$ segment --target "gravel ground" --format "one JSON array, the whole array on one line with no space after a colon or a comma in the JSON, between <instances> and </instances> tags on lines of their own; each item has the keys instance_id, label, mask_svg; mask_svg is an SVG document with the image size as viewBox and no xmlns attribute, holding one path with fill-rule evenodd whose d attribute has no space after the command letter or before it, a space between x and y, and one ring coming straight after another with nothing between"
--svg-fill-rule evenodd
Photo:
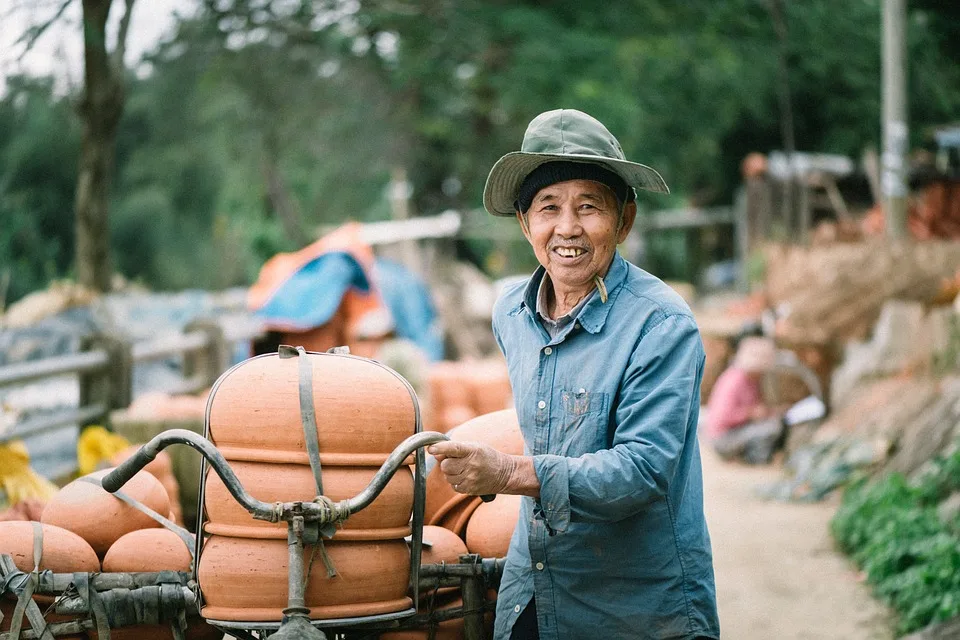
<instances>
[{"instance_id":1,"label":"gravel ground","mask_svg":"<svg viewBox=\"0 0 960 640\"><path fill-rule=\"evenodd\" d=\"M760 500L753 493L757 486L776 481L780 475L779 467L753 467L723 462L707 447L703 447L705 509L712 540L722 633L724 638L736 640L889 640L893 638L889 614L885 607L872 598L866 585L859 581L856 568L835 548L827 526L837 506L837 500L813 504L790 504Z\"/></svg>"}]
</instances>

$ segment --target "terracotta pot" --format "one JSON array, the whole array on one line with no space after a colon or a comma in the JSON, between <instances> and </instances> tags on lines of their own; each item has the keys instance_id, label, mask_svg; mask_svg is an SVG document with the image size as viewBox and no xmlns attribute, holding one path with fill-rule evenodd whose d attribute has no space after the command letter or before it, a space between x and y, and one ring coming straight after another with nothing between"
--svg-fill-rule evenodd
<instances>
[{"instance_id":1,"label":"terracotta pot","mask_svg":"<svg viewBox=\"0 0 960 640\"><path fill-rule=\"evenodd\" d=\"M458 563L461 555L468 553L467 546L458 536L449 530L438 526L423 526L423 542L430 542L431 546L424 545L421 557L421 564Z\"/></svg>"},{"instance_id":2,"label":"terracotta pot","mask_svg":"<svg viewBox=\"0 0 960 640\"><path fill-rule=\"evenodd\" d=\"M312 367L313 395L317 418L321 464L338 465L380 465L398 444L415 431L415 412L413 398L402 378L391 370L372 361L352 356L328 354L308 354ZM221 376L211 393L209 427L210 438L228 460L308 464L299 400L299 356L281 359L276 353L247 360Z\"/></svg>"},{"instance_id":3,"label":"terracotta pot","mask_svg":"<svg viewBox=\"0 0 960 640\"><path fill-rule=\"evenodd\" d=\"M506 557L510 541L519 518L522 497L513 495L498 495L496 499L492 502L479 505L468 521L465 533L467 546L471 553L475 553L487 558L495 558Z\"/></svg>"},{"instance_id":4,"label":"terracotta pot","mask_svg":"<svg viewBox=\"0 0 960 640\"><path fill-rule=\"evenodd\" d=\"M446 563L451 564L459 563L459 556L468 553L466 545L461 538L446 528L435 526L423 526L423 537L424 543L430 542L430 546L423 545L421 557L421 565ZM424 592L429 592L434 596L443 595L459 591L459 587L445 587L433 589L425 589Z\"/></svg>"},{"instance_id":5,"label":"terracotta pot","mask_svg":"<svg viewBox=\"0 0 960 640\"><path fill-rule=\"evenodd\" d=\"M491 446L499 451L513 455L522 455L524 446L515 409L508 409L476 417L448 432L451 440L477 442ZM446 513L467 501L469 497L457 493L446 480L438 464L428 473L425 512L425 523L430 524L441 524L441 520L447 517Z\"/></svg>"},{"instance_id":6,"label":"terracotta pot","mask_svg":"<svg viewBox=\"0 0 960 640\"><path fill-rule=\"evenodd\" d=\"M127 533L141 529L159 527L159 523L96 485L78 479L63 487L45 507L41 522L58 526L74 532L88 542L98 556L102 557L114 542ZM123 492L161 514L169 514L170 506L167 494L161 483L151 474L140 471L122 488ZM99 480L112 469L105 469L88 476Z\"/></svg>"},{"instance_id":7,"label":"terracotta pot","mask_svg":"<svg viewBox=\"0 0 960 640\"><path fill-rule=\"evenodd\" d=\"M187 572L191 571L191 556L183 540L176 533L164 528L136 530L123 536L111 546L103 560L103 572L157 572L166 570Z\"/></svg>"},{"instance_id":8,"label":"terracotta pot","mask_svg":"<svg viewBox=\"0 0 960 640\"><path fill-rule=\"evenodd\" d=\"M430 394L435 409L439 412L450 406L472 406L472 392L464 377L465 370L461 362L444 361L435 363L431 367L428 375Z\"/></svg>"},{"instance_id":9,"label":"terracotta pot","mask_svg":"<svg viewBox=\"0 0 960 640\"><path fill-rule=\"evenodd\" d=\"M394 476L380 495L370 506L350 517L335 535L335 540L366 540L400 538L409 535L413 498L413 474L409 468L402 468ZM312 471L309 465L232 462L231 466L244 487L258 499L268 503L311 500L316 492ZM235 501L215 472L208 470L204 494L204 504L208 519L203 528L208 533L238 537L287 539L287 523L271 523L255 519ZM367 486L378 469L371 467L345 467L329 466L322 469L325 495L336 501L355 496Z\"/></svg>"},{"instance_id":10,"label":"terracotta pot","mask_svg":"<svg viewBox=\"0 0 960 640\"><path fill-rule=\"evenodd\" d=\"M41 524L43 535L42 553L39 568L59 573L88 572L100 572L100 564L96 554L87 542L77 535L69 531L53 525ZM19 570L27 572L34 570L33 548L34 532L34 524L26 521L0 521L0 553L10 555ZM0 623L0 632L9 630L11 623L11 617L15 609L16 600L8 594L0 598L0 611L3 615L3 619ZM34 599L40 607L41 611L45 611L53 602L52 596L35 595ZM48 614L45 619L48 623L72 621L77 616L59 616L55 614ZM30 622L24 619L22 629L32 629Z\"/></svg>"},{"instance_id":11,"label":"terracotta pot","mask_svg":"<svg viewBox=\"0 0 960 640\"><path fill-rule=\"evenodd\" d=\"M279 621L287 605L288 587L288 548L285 540L262 540L213 536L205 542L199 561L198 578L205 603L202 612L203 617L212 620L255 622L260 621ZM408 596L410 556L406 541L399 539L394 541L348 542L326 541L325 547L338 574L328 579L320 554L316 553L305 597L313 619L331 619L366 616L401 611L413 605ZM309 548L304 553L305 563L309 563L313 550Z\"/></svg>"},{"instance_id":12,"label":"terracotta pot","mask_svg":"<svg viewBox=\"0 0 960 640\"><path fill-rule=\"evenodd\" d=\"M441 415L441 425L443 433L447 433L462 424L478 416L476 411L471 407L466 405L452 405L445 408Z\"/></svg>"},{"instance_id":13,"label":"terracotta pot","mask_svg":"<svg viewBox=\"0 0 960 640\"><path fill-rule=\"evenodd\" d=\"M482 415L509 408L512 404L512 390L506 365L503 360L487 360L467 365L469 373L467 380L471 391L473 408L478 414Z\"/></svg>"}]
</instances>

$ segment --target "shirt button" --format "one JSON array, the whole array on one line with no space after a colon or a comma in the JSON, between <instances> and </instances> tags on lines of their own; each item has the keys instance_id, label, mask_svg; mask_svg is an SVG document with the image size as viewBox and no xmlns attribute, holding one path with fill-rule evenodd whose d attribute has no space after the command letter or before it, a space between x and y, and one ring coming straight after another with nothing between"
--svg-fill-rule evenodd
<instances>
[{"instance_id":1,"label":"shirt button","mask_svg":"<svg viewBox=\"0 0 960 640\"><path fill-rule=\"evenodd\" d=\"M544 349L544 354L549 356L550 355L551 355L553 351L551 347L550 348L549 346Z\"/></svg>"},{"instance_id":2,"label":"shirt button","mask_svg":"<svg viewBox=\"0 0 960 640\"><path fill-rule=\"evenodd\" d=\"M541 562L539 562L535 565L537 570L542 571L544 568L544 564Z\"/></svg>"},{"instance_id":3,"label":"shirt button","mask_svg":"<svg viewBox=\"0 0 960 640\"><path fill-rule=\"evenodd\" d=\"M574 323L574 328L576 329L580 329L582 326L580 322L578 321Z\"/></svg>"},{"instance_id":4,"label":"shirt button","mask_svg":"<svg viewBox=\"0 0 960 640\"><path fill-rule=\"evenodd\" d=\"M516 605L514 608L514 612L518 614L521 610L521 606L520 605Z\"/></svg>"},{"instance_id":5,"label":"shirt button","mask_svg":"<svg viewBox=\"0 0 960 640\"><path fill-rule=\"evenodd\" d=\"M538 405L537 405L539 409L543 409L547 406L546 405L545 401L542 400L538 402Z\"/></svg>"}]
</instances>

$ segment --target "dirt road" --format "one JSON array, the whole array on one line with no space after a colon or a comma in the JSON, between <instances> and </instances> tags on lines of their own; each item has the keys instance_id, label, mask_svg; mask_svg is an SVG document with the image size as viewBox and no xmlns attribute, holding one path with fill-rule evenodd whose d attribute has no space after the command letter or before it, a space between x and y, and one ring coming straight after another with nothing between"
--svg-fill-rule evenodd
<instances>
[{"instance_id":1,"label":"dirt road","mask_svg":"<svg viewBox=\"0 0 960 640\"><path fill-rule=\"evenodd\" d=\"M777 468L756 468L723 463L705 446L703 456L706 513L712 539L722 634L728 640L888 640L892 637L886 609L871 597L866 586L858 582L855 567L834 549L827 526L837 503L798 505L762 501L754 496L756 486L776 481L779 474Z\"/></svg>"}]
</instances>

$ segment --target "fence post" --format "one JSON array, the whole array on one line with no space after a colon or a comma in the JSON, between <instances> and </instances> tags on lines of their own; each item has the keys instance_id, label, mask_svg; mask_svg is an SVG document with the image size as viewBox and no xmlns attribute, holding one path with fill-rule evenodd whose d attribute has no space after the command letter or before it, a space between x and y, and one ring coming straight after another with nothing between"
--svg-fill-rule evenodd
<instances>
[{"instance_id":1,"label":"fence post","mask_svg":"<svg viewBox=\"0 0 960 640\"><path fill-rule=\"evenodd\" d=\"M108 366L103 370L80 374L79 379L80 392L79 405L83 407L95 404L103 404L106 410L103 420L105 424L109 422L109 411L126 407L132 402L132 385L133 367L132 344L117 333L103 333L85 337L81 342L81 350L86 351L103 350L108 356Z\"/></svg>"},{"instance_id":2,"label":"fence post","mask_svg":"<svg viewBox=\"0 0 960 640\"><path fill-rule=\"evenodd\" d=\"M231 349L225 337L223 328L215 320L206 318L192 321L186 325L183 332L203 332L207 337L207 348L184 354L184 376L187 378L200 374L205 382L206 387L212 386L219 376L229 367L231 359Z\"/></svg>"}]
</instances>

